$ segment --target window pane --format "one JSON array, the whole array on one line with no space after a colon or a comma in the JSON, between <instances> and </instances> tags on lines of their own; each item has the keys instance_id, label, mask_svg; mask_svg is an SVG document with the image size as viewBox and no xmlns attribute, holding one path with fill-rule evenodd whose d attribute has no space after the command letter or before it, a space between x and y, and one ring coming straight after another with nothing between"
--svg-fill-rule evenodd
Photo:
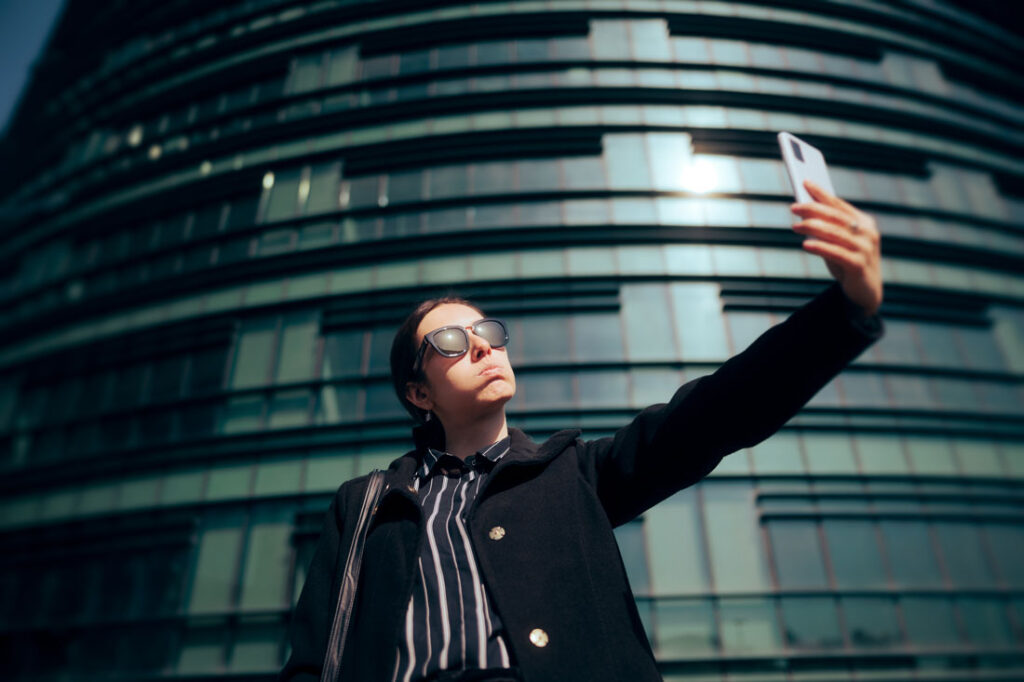
<instances>
[{"instance_id":1,"label":"window pane","mask_svg":"<svg viewBox=\"0 0 1024 682\"><path fill-rule=\"evenodd\" d=\"M674 331L669 312L669 305L666 288L662 285L629 285L622 287L621 293L623 303L622 315L625 328L630 359L639 361L648 360L669 360L677 357L674 339Z\"/></svg>"},{"instance_id":2,"label":"window pane","mask_svg":"<svg viewBox=\"0 0 1024 682\"><path fill-rule=\"evenodd\" d=\"M633 593L642 595L647 594L651 591L651 583L649 575L644 535L646 519L634 521L615 528L614 532Z\"/></svg>"},{"instance_id":3,"label":"window pane","mask_svg":"<svg viewBox=\"0 0 1024 682\"><path fill-rule=\"evenodd\" d=\"M722 644L726 654L760 654L778 651L781 647L781 640L774 607L770 601L762 599L724 599L720 601L719 612L721 622Z\"/></svg>"},{"instance_id":4,"label":"window pane","mask_svg":"<svg viewBox=\"0 0 1024 682\"><path fill-rule=\"evenodd\" d=\"M285 219L295 216L298 206L298 195L301 173L301 169L293 169L276 173L274 177L274 183L269 192L264 220L271 221Z\"/></svg>"},{"instance_id":5,"label":"window pane","mask_svg":"<svg viewBox=\"0 0 1024 682\"><path fill-rule=\"evenodd\" d=\"M361 330L348 330L340 332L335 332L325 337L324 348L323 379L331 379L340 377L353 376L360 374L362 368L363 346L365 333Z\"/></svg>"},{"instance_id":6,"label":"window pane","mask_svg":"<svg viewBox=\"0 0 1024 682\"><path fill-rule=\"evenodd\" d=\"M304 426L309 422L309 415L311 395L310 391L304 390L300 391L287 391L274 394L270 404L268 423L270 428L292 428Z\"/></svg>"},{"instance_id":7,"label":"window pane","mask_svg":"<svg viewBox=\"0 0 1024 682\"><path fill-rule=\"evenodd\" d=\"M1007 645L1013 643L1013 637L1007 613L1006 604L1003 600L987 599L958 599L957 603L964 622L969 639L980 646L992 646Z\"/></svg>"},{"instance_id":8,"label":"window pane","mask_svg":"<svg viewBox=\"0 0 1024 682\"><path fill-rule=\"evenodd\" d=\"M895 474L906 473L908 469L906 459L903 452L900 440L890 436L879 436L867 434L859 434L854 436L854 443L865 473L876 474Z\"/></svg>"},{"instance_id":9,"label":"window pane","mask_svg":"<svg viewBox=\"0 0 1024 682\"><path fill-rule=\"evenodd\" d=\"M1024 587L1024 527L1013 525L986 524L985 531L988 541L988 545L992 550L1002 578L1009 586L1017 588Z\"/></svg>"},{"instance_id":10,"label":"window pane","mask_svg":"<svg viewBox=\"0 0 1024 682\"><path fill-rule=\"evenodd\" d=\"M628 388L627 373L623 371L597 371L593 372L579 373L578 378L579 384L580 406L592 408L597 407L625 407L628 403Z\"/></svg>"},{"instance_id":11,"label":"window pane","mask_svg":"<svg viewBox=\"0 0 1024 682\"><path fill-rule=\"evenodd\" d=\"M783 521L773 521L768 526L780 587L786 588L793 587L826 587L828 583L825 572L817 525L809 522Z\"/></svg>"},{"instance_id":12,"label":"window pane","mask_svg":"<svg viewBox=\"0 0 1024 682\"><path fill-rule=\"evenodd\" d=\"M192 356L191 365L191 370L189 374L189 394L194 395L217 391L222 388L228 351L226 348L214 348L195 352Z\"/></svg>"},{"instance_id":13,"label":"window pane","mask_svg":"<svg viewBox=\"0 0 1024 682\"><path fill-rule=\"evenodd\" d=\"M590 361L618 361L623 359L624 351L622 341L620 320L618 315L610 314L584 314L572 316L574 353L577 360Z\"/></svg>"},{"instance_id":14,"label":"window pane","mask_svg":"<svg viewBox=\"0 0 1024 682\"><path fill-rule=\"evenodd\" d=\"M775 434L766 440L753 447L753 464L757 473L804 473L805 468L801 454L800 438L795 432L783 431Z\"/></svg>"},{"instance_id":15,"label":"window pane","mask_svg":"<svg viewBox=\"0 0 1024 682\"><path fill-rule=\"evenodd\" d=\"M610 188L615 189L630 189L645 190L651 188L650 168L645 151L644 138L643 134L608 134L603 136L604 153L607 160L610 178Z\"/></svg>"},{"instance_id":16,"label":"window pane","mask_svg":"<svg viewBox=\"0 0 1024 682\"><path fill-rule=\"evenodd\" d=\"M827 598L783 598L782 603L782 611L788 645L797 648L823 649L841 647L843 642L838 623L834 600Z\"/></svg>"},{"instance_id":17,"label":"window pane","mask_svg":"<svg viewBox=\"0 0 1024 682\"><path fill-rule=\"evenodd\" d=\"M721 360L729 356L729 350L719 296L719 288L717 284L671 284L671 290L674 315L677 333L680 340L682 358L688 360Z\"/></svg>"},{"instance_id":18,"label":"window pane","mask_svg":"<svg viewBox=\"0 0 1024 682\"><path fill-rule=\"evenodd\" d=\"M896 521L884 520L879 522L894 580L898 585L910 587L942 586L942 578L931 542L926 524L918 521Z\"/></svg>"},{"instance_id":19,"label":"window pane","mask_svg":"<svg viewBox=\"0 0 1024 682\"><path fill-rule=\"evenodd\" d=\"M707 571L701 535L696 490L691 488L675 495L649 510L644 518L650 550L651 578L653 592L658 595L673 595L705 591L708 587Z\"/></svg>"},{"instance_id":20,"label":"window pane","mask_svg":"<svg viewBox=\"0 0 1024 682\"><path fill-rule=\"evenodd\" d=\"M903 640L899 627L894 603L891 599L876 598L843 598L841 602L844 614L846 626L853 647L881 647L894 646Z\"/></svg>"},{"instance_id":21,"label":"window pane","mask_svg":"<svg viewBox=\"0 0 1024 682\"><path fill-rule=\"evenodd\" d=\"M211 518L202 533L198 544L199 548L193 576L189 609L190 613L211 613L229 609L232 605L232 594L236 579L236 571L242 536L241 519L222 516Z\"/></svg>"},{"instance_id":22,"label":"window pane","mask_svg":"<svg viewBox=\"0 0 1024 682\"><path fill-rule=\"evenodd\" d=\"M291 550L290 541L292 526L289 520L292 510L286 507L264 507L253 512L253 518L246 552L240 608L250 610L286 608L288 604L288 582L291 560Z\"/></svg>"},{"instance_id":23,"label":"window pane","mask_svg":"<svg viewBox=\"0 0 1024 682\"><path fill-rule=\"evenodd\" d=\"M812 473L854 473L858 471L854 458L850 436L844 433L817 433L805 432L803 437L808 465Z\"/></svg>"},{"instance_id":24,"label":"window pane","mask_svg":"<svg viewBox=\"0 0 1024 682\"><path fill-rule=\"evenodd\" d=\"M654 613L656 625L656 650L659 656L668 657L672 656L689 657L706 655L714 652L717 648L717 640L710 602L702 600L678 600L666 601L660 600L655 603Z\"/></svg>"},{"instance_id":25,"label":"window pane","mask_svg":"<svg viewBox=\"0 0 1024 682\"><path fill-rule=\"evenodd\" d=\"M751 487L747 484L714 484L704 483L702 487L704 498L706 530L711 553L710 562L716 588L719 592L753 591L768 588L767 572L762 552L763 542L755 521L758 517L755 507Z\"/></svg>"},{"instance_id":26,"label":"window pane","mask_svg":"<svg viewBox=\"0 0 1024 682\"><path fill-rule=\"evenodd\" d=\"M945 599L929 598L903 598L901 604L909 641L912 645L925 647L936 646L945 646L958 643L960 639L951 602Z\"/></svg>"},{"instance_id":27,"label":"window pane","mask_svg":"<svg viewBox=\"0 0 1024 682\"><path fill-rule=\"evenodd\" d=\"M245 322L240 332L230 386L234 388L242 388L266 384L274 341L276 322L272 318Z\"/></svg>"},{"instance_id":28,"label":"window pane","mask_svg":"<svg viewBox=\"0 0 1024 682\"><path fill-rule=\"evenodd\" d=\"M978 587L989 586L995 579L988 564L977 527L972 524L947 522L935 524L936 533L944 556L947 569L954 585L965 587L971 586Z\"/></svg>"},{"instance_id":29,"label":"window pane","mask_svg":"<svg viewBox=\"0 0 1024 682\"><path fill-rule=\"evenodd\" d=\"M276 672L281 666L280 654L281 648L280 644L284 634L282 626L276 622L243 623L239 627L232 652L230 669L235 672Z\"/></svg>"},{"instance_id":30,"label":"window pane","mask_svg":"<svg viewBox=\"0 0 1024 682\"><path fill-rule=\"evenodd\" d=\"M827 519L822 523L838 588L879 587L884 586L887 581L874 525L867 521Z\"/></svg>"},{"instance_id":31,"label":"window pane","mask_svg":"<svg viewBox=\"0 0 1024 682\"><path fill-rule=\"evenodd\" d=\"M315 344L317 336L317 321L314 315L305 313L297 315L290 315L285 318L283 327L281 348L276 381L281 383L310 380L313 376L315 357Z\"/></svg>"},{"instance_id":32,"label":"window pane","mask_svg":"<svg viewBox=\"0 0 1024 682\"><path fill-rule=\"evenodd\" d=\"M573 406L572 383L572 375L565 373L530 373L522 376L520 381L527 408L532 410L542 407L565 409Z\"/></svg>"}]
</instances>

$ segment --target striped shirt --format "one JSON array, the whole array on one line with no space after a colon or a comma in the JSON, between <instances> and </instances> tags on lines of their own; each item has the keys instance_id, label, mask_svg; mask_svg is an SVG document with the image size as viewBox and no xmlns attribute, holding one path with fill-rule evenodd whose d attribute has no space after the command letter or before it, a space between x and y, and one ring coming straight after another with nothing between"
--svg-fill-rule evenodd
<instances>
[{"instance_id":1,"label":"striped shirt","mask_svg":"<svg viewBox=\"0 0 1024 682\"><path fill-rule=\"evenodd\" d=\"M426 537L418 561L418 569L404 624L404 638L398 645L393 682L415 682L443 670L510 668L511 662L502 634L502 624L488 601L486 590L481 580L466 526L466 517L489 471L509 450L510 439L506 437L462 461L452 455L429 448L414 479L426 525Z\"/></svg>"}]
</instances>

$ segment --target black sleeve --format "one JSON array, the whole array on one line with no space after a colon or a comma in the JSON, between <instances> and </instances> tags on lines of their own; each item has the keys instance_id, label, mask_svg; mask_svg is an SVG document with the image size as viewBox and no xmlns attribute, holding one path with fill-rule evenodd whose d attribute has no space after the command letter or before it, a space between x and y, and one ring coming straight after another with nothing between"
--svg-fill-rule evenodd
<instances>
[{"instance_id":1,"label":"black sleeve","mask_svg":"<svg viewBox=\"0 0 1024 682\"><path fill-rule=\"evenodd\" d=\"M650 406L613 436L582 444L580 461L583 474L595 488L613 525L625 523L670 495L706 476L728 453L757 444L777 431L844 367L884 334L884 326L877 314L866 318L846 297L836 282L710 374L682 385L668 403Z\"/></svg>"},{"instance_id":2,"label":"black sleeve","mask_svg":"<svg viewBox=\"0 0 1024 682\"><path fill-rule=\"evenodd\" d=\"M325 516L320 536L310 564L300 596L292 616L289 631L291 653L279 676L280 682L319 682L339 586L336 579L339 569L339 544L342 533L347 485L343 485L335 495Z\"/></svg>"}]
</instances>

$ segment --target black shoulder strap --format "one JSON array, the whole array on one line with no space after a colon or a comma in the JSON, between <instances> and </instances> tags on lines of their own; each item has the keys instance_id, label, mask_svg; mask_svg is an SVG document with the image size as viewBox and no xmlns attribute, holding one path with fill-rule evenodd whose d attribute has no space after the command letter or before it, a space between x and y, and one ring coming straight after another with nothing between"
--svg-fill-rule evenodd
<instances>
[{"instance_id":1,"label":"black shoulder strap","mask_svg":"<svg viewBox=\"0 0 1024 682\"><path fill-rule=\"evenodd\" d=\"M358 520L347 557L327 648L320 682L336 682L345 641L349 628L362 561L363 550L370 519L375 511L383 486L384 473L376 469L369 476Z\"/></svg>"}]
</instances>

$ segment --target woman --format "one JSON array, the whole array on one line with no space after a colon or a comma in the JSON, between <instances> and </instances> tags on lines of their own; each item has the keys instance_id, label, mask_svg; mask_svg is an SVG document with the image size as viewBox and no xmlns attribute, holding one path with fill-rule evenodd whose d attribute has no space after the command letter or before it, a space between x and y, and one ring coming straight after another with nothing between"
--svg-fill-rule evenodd
<instances>
[{"instance_id":1,"label":"woman","mask_svg":"<svg viewBox=\"0 0 1024 682\"><path fill-rule=\"evenodd\" d=\"M391 349L392 376L398 397L421 425L414 430L415 448L391 464L365 547L363 571L339 680L426 680L660 680L611 530L709 473L725 455L769 437L845 366L883 334L877 311L882 299L879 238L873 219L809 182L814 202L792 206L805 250L822 256L838 281L711 374L683 385L667 403L647 408L612 437L584 442L576 430L560 431L540 445L506 423L504 407L517 388L506 350L506 327L461 298L423 302L400 327ZM339 586L338 580L367 482L365 476L343 484L334 498L292 624L292 654L280 677L285 680L318 679Z\"/></svg>"}]
</instances>

